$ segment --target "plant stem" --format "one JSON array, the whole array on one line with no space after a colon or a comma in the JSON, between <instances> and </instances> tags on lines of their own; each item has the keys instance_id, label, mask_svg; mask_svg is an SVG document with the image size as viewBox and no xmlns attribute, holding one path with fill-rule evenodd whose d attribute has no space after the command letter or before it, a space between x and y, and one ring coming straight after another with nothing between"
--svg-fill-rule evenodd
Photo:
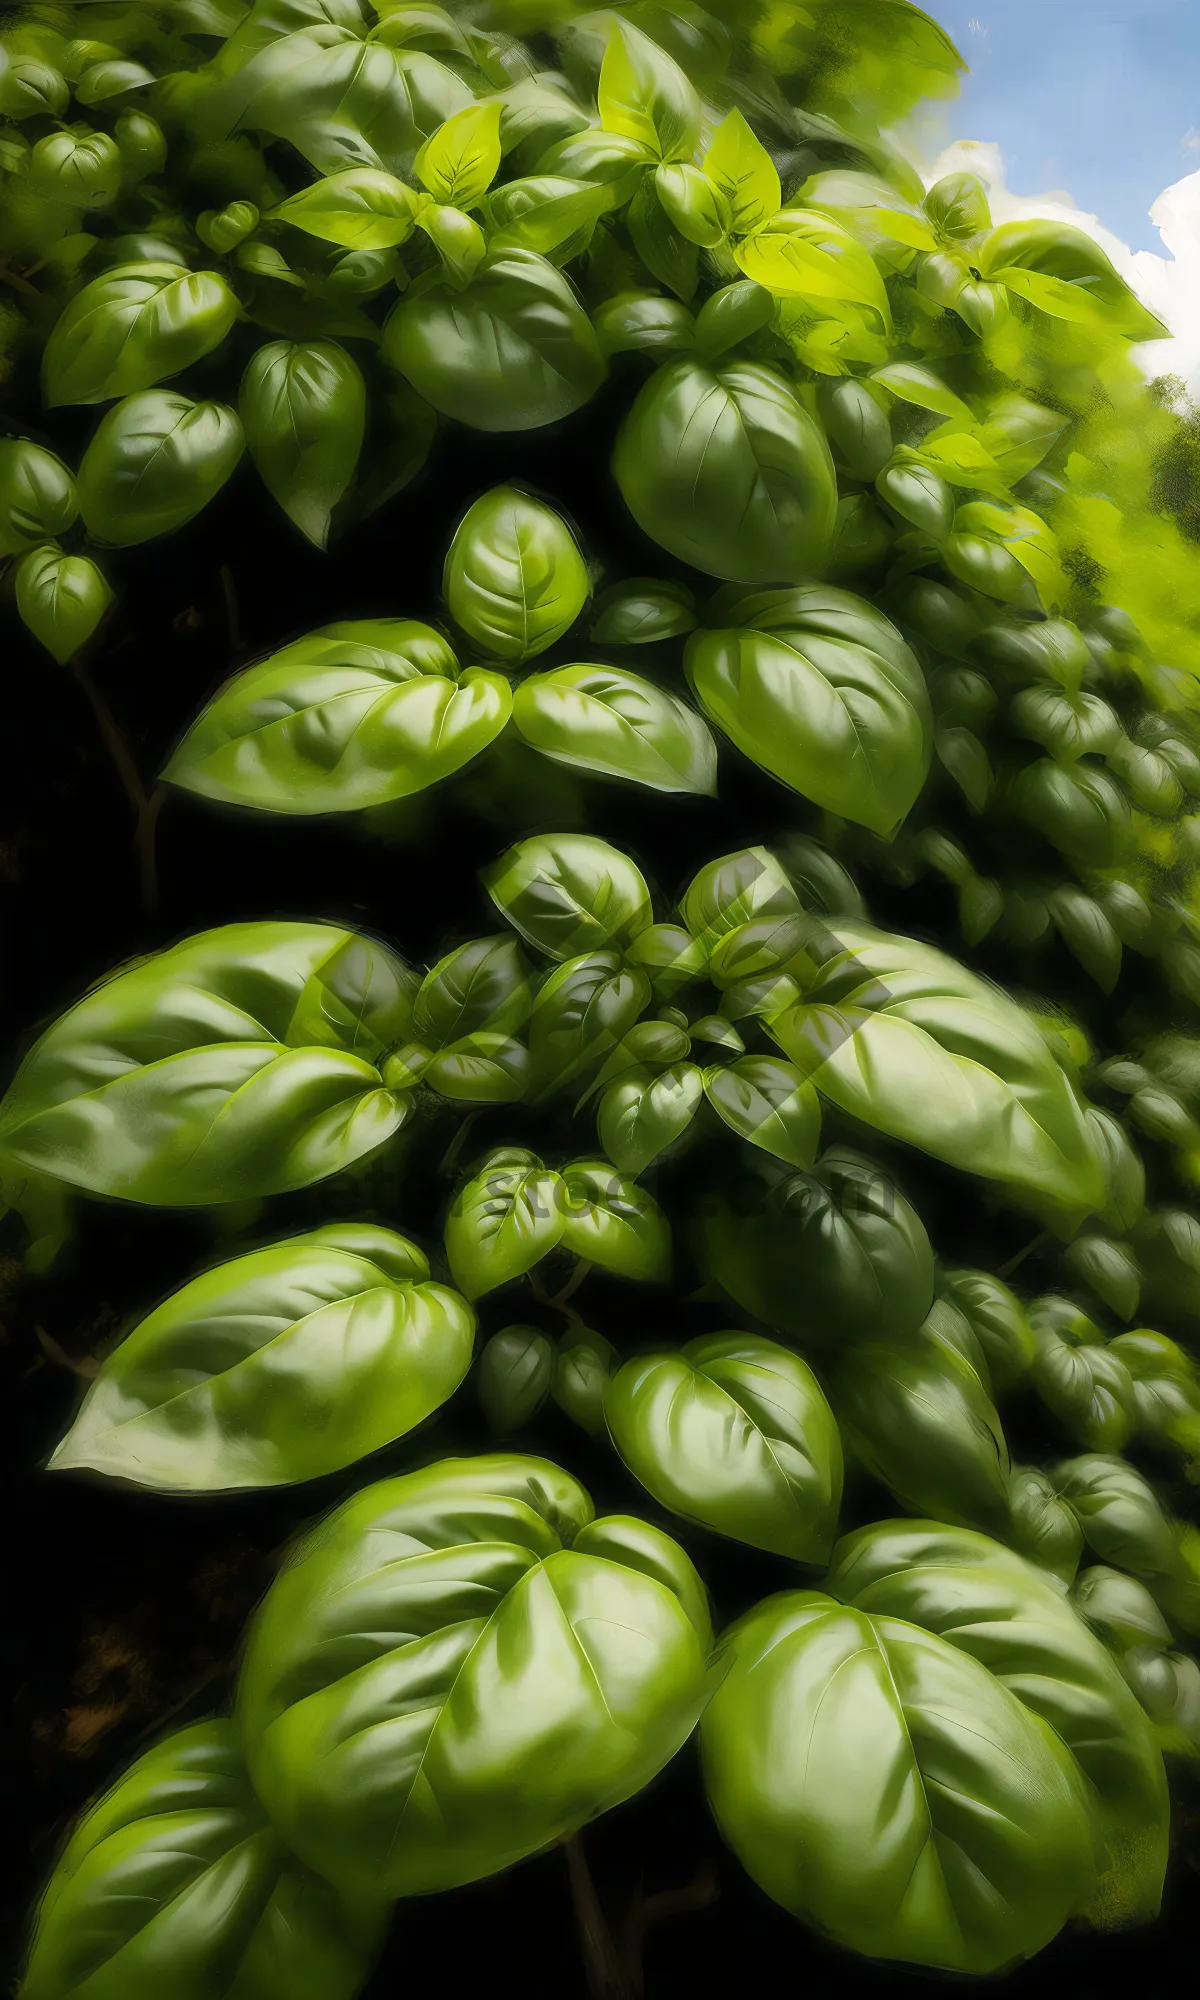
<instances>
[{"instance_id":1,"label":"plant stem","mask_svg":"<svg viewBox=\"0 0 1200 2000\"><path fill-rule=\"evenodd\" d=\"M584 1280L591 1268L590 1260L580 1257L577 1261L574 1271L558 1293L545 1302L549 1305L565 1312L568 1301ZM568 1318L575 1316L567 1313Z\"/></svg>"},{"instance_id":2,"label":"plant stem","mask_svg":"<svg viewBox=\"0 0 1200 2000\"><path fill-rule=\"evenodd\" d=\"M717 1898L719 1891L714 1868L710 1862L704 1865L693 1882L678 1890L660 1891L646 1898L640 1883L631 1902L623 1929L621 1956L631 2000L642 2000L645 1992L643 1949L646 1935L657 1923L674 1916L696 1912L711 1905Z\"/></svg>"},{"instance_id":3,"label":"plant stem","mask_svg":"<svg viewBox=\"0 0 1200 2000\"><path fill-rule=\"evenodd\" d=\"M94 712L102 738L134 812L140 818L146 808L146 796L142 781L125 736L115 720L104 696L86 668L78 653L69 662L71 672L86 696Z\"/></svg>"},{"instance_id":4,"label":"plant stem","mask_svg":"<svg viewBox=\"0 0 1200 2000\"><path fill-rule=\"evenodd\" d=\"M574 1911L587 1969L588 1989L594 2000L632 2000L612 1935L597 1894L580 1836L574 1834L563 1843L567 1859Z\"/></svg>"},{"instance_id":5,"label":"plant stem","mask_svg":"<svg viewBox=\"0 0 1200 2000\"><path fill-rule=\"evenodd\" d=\"M239 609L235 583L231 569L228 564L222 564L218 572L224 601L230 648L234 655L240 654L243 645L240 623Z\"/></svg>"},{"instance_id":6,"label":"plant stem","mask_svg":"<svg viewBox=\"0 0 1200 2000\"><path fill-rule=\"evenodd\" d=\"M468 1134L480 1113L477 1107L467 1114L456 1129L439 1165L438 1172L442 1175L448 1174L452 1169Z\"/></svg>"},{"instance_id":7,"label":"plant stem","mask_svg":"<svg viewBox=\"0 0 1200 2000\"><path fill-rule=\"evenodd\" d=\"M1029 1256L1043 1244L1050 1241L1049 1233L1042 1231L1034 1237L1012 1258L998 1269L997 1276L1004 1279L1016 1271L1025 1260Z\"/></svg>"},{"instance_id":8,"label":"plant stem","mask_svg":"<svg viewBox=\"0 0 1200 2000\"><path fill-rule=\"evenodd\" d=\"M138 818L136 837L139 855L141 888L143 907L147 914L154 914L158 905L158 894L156 836L157 823L167 795L164 786L158 785L146 800Z\"/></svg>"}]
</instances>

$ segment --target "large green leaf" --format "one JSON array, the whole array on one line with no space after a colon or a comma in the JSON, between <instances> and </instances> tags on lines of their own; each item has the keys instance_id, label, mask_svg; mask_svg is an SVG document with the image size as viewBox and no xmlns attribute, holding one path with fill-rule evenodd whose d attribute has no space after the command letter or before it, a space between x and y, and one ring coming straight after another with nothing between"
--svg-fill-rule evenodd
<instances>
[{"instance_id":1,"label":"large green leaf","mask_svg":"<svg viewBox=\"0 0 1200 2000\"><path fill-rule=\"evenodd\" d=\"M359 167L332 174L290 197L276 209L275 215L317 238L356 251L393 249L410 236L419 202L412 188L392 175L371 167Z\"/></svg>"},{"instance_id":2,"label":"large green leaf","mask_svg":"<svg viewBox=\"0 0 1200 2000\"><path fill-rule=\"evenodd\" d=\"M298 38L291 61L275 63L275 75L266 74L251 96L244 120L252 127L287 140L324 175L360 166L381 169L399 177L409 172L423 143L443 122L473 102L469 86L447 66L423 51L394 48L379 40L366 41L344 33L328 40Z\"/></svg>"},{"instance_id":3,"label":"large green leaf","mask_svg":"<svg viewBox=\"0 0 1200 2000\"><path fill-rule=\"evenodd\" d=\"M949 1643L897 1618L843 1605L817 1593L791 1592L768 1598L724 1635L729 1667L703 1718L701 1742L709 1797L720 1828L747 1870L777 1902L859 1953L965 1974L994 1972L1046 1945L1089 1892L1093 1877L1092 1841L1082 1786L1063 1744L996 1677Z\"/></svg>"},{"instance_id":4,"label":"large green leaf","mask_svg":"<svg viewBox=\"0 0 1200 2000\"><path fill-rule=\"evenodd\" d=\"M92 280L71 300L51 330L43 355L43 385L46 404L94 403L146 389L194 364L223 340L238 313L238 301L222 277L214 271L191 272L181 264L148 262L121 265Z\"/></svg>"},{"instance_id":5,"label":"large green leaf","mask_svg":"<svg viewBox=\"0 0 1200 2000\"><path fill-rule=\"evenodd\" d=\"M818 569L834 528L837 496L832 460L822 432L781 374L757 363L733 361L715 369L688 358L662 366L641 389L617 436L612 467L624 500L639 526L661 546L709 575L747 583L793 583Z\"/></svg>"},{"instance_id":6,"label":"large green leaf","mask_svg":"<svg viewBox=\"0 0 1200 2000\"><path fill-rule=\"evenodd\" d=\"M163 773L170 782L203 796L285 813L308 814L360 810L420 792L461 768L499 736L511 711L511 691L502 675L477 667L460 674L454 653L440 633L413 620L380 618L330 626L292 643L236 676L192 725Z\"/></svg>"},{"instance_id":7,"label":"large green leaf","mask_svg":"<svg viewBox=\"0 0 1200 2000\"><path fill-rule=\"evenodd\" d=\"M589 319L570 283L547 259L530 249L514 248L489 252L464 291L436 282L400 300L384 327L382 353L438 411L476 429L487 431L525 430L553 423L577 410L596 393L607 369Z\"/></svg>"},{"instance_id":8,"label":"large green leaf","mask_svg":"<svg viewBox=\"0 0 1200 2000\"><path fill-rule=\"evenodd\" d=\"M526 678L514 696L513 721L522 736L538 750L569 767L628 780L664 793L716 793L717 749L703 721L682 700L642 676L613 666L574 664Z\"/></svg>"},{"instance_id":9,"label":"large green leaf","mask_svg":"<svg viewBox=\"0 0 1200 2000\"><path fill-rule=\"evenodd\" d=\"M230 476L244 451L242 426L234 411L219 403L197 403L175 391L149 390L127 397L105 415L88 446L79 469L79 507L89 532L97 542L129 546L178 529L208 504Z\"/></svg>"},{"instance_id":10,"label":"large green leaf","mask_svg":"<svg viewBox=\"0 0 1200 2000\"><path fill-rule=\"evenodd\" d=\"M420 1424L454 1392L471 1362L474 1315L454 1291L428 1281L428 1263L415 1247L391 1231L360 1225L333 1225L227 1262L189 1283L133 1329L103 1364L68 1435L50 1460L55 1469L90 1468L159 1490L205 1491L286 1484L321 1476L381 1447Z\"/></svg>"},{"instance_id":11,"label":"large green leaf","mask_svg":"<svg viewBox=\"0 0 1200 2000\"><path fill-rule=\"evenodd\" d=\"M901 821L922 789L932 755L933 725L925 679L915 657L891 623L859 598L821 585L740 596L723 593L717 613L725 628L700 632L689 639L685 666L703 706L740 749L775 776L822 807L886 835Z\"/></svg>"},{"instance_id":12,"label":"large green leaf","mask_svg":"<svg viewBox=\"0 0 1200 2000\"><path fill-rule=\"evenodd\" d=\"M383 1087L379 1066L388 1048L407 1031L415 980L391 953L367 938L337 926L275 921L235 924L198 935L114 974L69 1010L33 1047L0 1106L0 1148L39 1171L96 1193L170 1207L240 1200L307 1185L352 1164L399 1129L409 1100Z\"/></svg>"},{"instance_id":13,"label":"large green leaf","mask_svg":"<svg viewBox=\"0 0 1200 2000\"><path fill-rule=\"evenodd\" d=\"M1032 1020L1005 994L933 947L857 924L838 922L829 933L835 947L803 1001L770 1020L771 1033L821 1092L840 1108L888 1135L919 1147L952 1165L1086 1214L1104 1203L1103 1177L1078 1095Z\"/></svg>"},{"instance_id":14,"label":"large green leaf","mask_svg":"<svg viewBox=\"0 0 1200 2000\"><path fill-rule=\"evenodd\" d=\"M566 1474L541 1460L501 1456L452 1461L365 1489L327 1521L275 1582L252 1633L239 1693L239 1717L254 1783L274 1821L295 1851L359 1893L406 1896L479 1879L564 1837L584 1822L639 1790L674 1754L694 1726L707 1692L708 1623L702 1588L686 1556L666 1535L623 1516L595 1522L587 1494Z\"/></svg>"},{"instance_id":15,"label":"large green leaf","mask_svg":"<svg viewBox=\"0 0 1200 2000\"><path fill-rule=\"evenodd\" d=\"M565 635L587 603L592 588L587 566L568 525L554 508L507 484L486 493L470 507L457 528L444 566L443 591L451 614L468 638L493 658L515 665L545 650Z\"/></svg>"},{"instance_id":16,"label":"large green leaf","mask_svg":"<svg viewBox=\"0 0 1200 2000\"><path fill-rule=\"evenodd\" d=\"M836 1548L828 1588L867 1614L910 1619L978 1660L1061 1739L1088 1780L1088 1799L1102 1843L1099 1879L1084 1907L1102 1928L1156 1914L1160 1900L1168 1840L1168 1800L1162 1760L1146 1720L1104 1646L1088 1631L1057 1583L1022 1558L981 1534L915 1521L881 1523L850 1535Z\"/></svg>"},{"instance_id":17,"label":"large green leaf","mask_svg":"<svg viewBox=\"0 0 1200 2000\"><path fill-rule=\"evenodd\" d=\"M976 252L982 276L1003 284L1051 316L1093 327L1107 327L1136 342L1165 337L1167 330L1161 321L1140 303L1094 238L1072 225L1058 221L1029 219L1004 223L990 233Z\"/></svg>"},{"instance_id":18,"label":"large green leaf","mask_svg":"<svg viewBox=\"0 0 1200 2000\"><path fill-rule=\"evenodd\" d=\"M326 1881L289 1855L250 1786L234 1723L208 1720L179 1730L140 1757L82 1819L61 1856L38 1910L30 1962L22 1990L29 2000L156 2000L167 1992L182 2000L355 2000L367 1975L386 1920L356 1897L354 1916Z\"/></svg>"},{"instance_id":19,"label":"large green leaf","mask_svg":"<svg viewBox=\"0 0 1200 2000\"><path fill-rule=\"evenodd\" d=\"M625 1363L606 1384L604 1409L609 1431L623 1462L655 1499L675 1513L747 1544L805 1563L824 1564L832 1544L841 1492L842 1456L836 1424L814 1376L799 1356L758 1336L732 1332L702 1336L677 1351L656 1352Z\"/></svg>"},{"instance_id":20,"label":"large green leaf","mask_svg":"<svg viewBox=\"0 0 1200 2000\"><path fill-rule=\"evenodd\" d=\"M332 512L351 484L362 446L366 419L366 390L359 366L344 348L332 341L276 342L259 347L246 370L238 404L251 457L271 494L305 536L322 549L327 543Z\"/></svg>"}]
</instances>

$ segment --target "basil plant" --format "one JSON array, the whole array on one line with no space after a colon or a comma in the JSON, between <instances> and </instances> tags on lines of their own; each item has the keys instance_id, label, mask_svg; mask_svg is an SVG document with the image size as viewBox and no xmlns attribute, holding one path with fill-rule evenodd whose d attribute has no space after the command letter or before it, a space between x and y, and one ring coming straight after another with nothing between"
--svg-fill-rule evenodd
<instances>
[{"instance_id":1,"label":"basil plant","mask_svg":"<svg viewBox=\"0 0 1200 2000\"><path fill-rule=\"evenodd\" d=\"M450 1966L473 1928L454 1892L507 1872L572 1895L587 1989L620 2000L654 1992L643 1935L710 1896L672 1883L662 1827L695 1834L726 1897L697 1948L744 1966L746 1925L785 1925L790 1972L810 1976L806 1930L867 1959L960 1978L1006 1973L1067 1932L1093 1975L1114 1928L1154 1922L1200 1758L1200 1350L1200 734L1195 412L1137 362L1166 331L1089 236L1064 221L993 221L984 179L959 171L928 184L895 136L965 68L950 38L910 0L522 0L44 0L0 22L0 567L20 698L72 717L82 691L133 816L139 883L115 882L102 966L81 945L44 1015L25 1003L0 1098L0 1212L19 1386L64 1352L45 1330L83 1288L101 1304L61 1424L33 1404L61 1521L102 1495L138 1569L141 1524L187 1506L179 1557L233 1520L270 1580L242 1641L183 1703L156 1700L99 1778L32 1895L24 2000L347 2000L394 1991L419 1906ZM217 572L230 636L205 683L160 647L146 716L124 665L154 590ZM156 902L159 825L248 860L244 882ZM585 1828L610 1811L651 1890L626 1909L589 1875ZM259 572L247 640L231 572L248 548Z\"/></svg>"}]
</instances>

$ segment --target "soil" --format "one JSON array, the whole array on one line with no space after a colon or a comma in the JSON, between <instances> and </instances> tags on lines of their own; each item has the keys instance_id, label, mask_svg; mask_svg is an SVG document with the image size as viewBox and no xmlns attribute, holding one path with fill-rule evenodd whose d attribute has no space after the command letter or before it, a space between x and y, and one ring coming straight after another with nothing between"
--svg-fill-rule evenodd
<instances>
[{"instance_id":1,"label":"soil","mask_svg":"<svg viewBox=\"0 0 1200 2000\"><path fill-rule=\"evenodd\" d=\"M22 1282L20 1229L0 1224L0 1414L10 1576L0 1652L12 1692L14 1746L3 1762L5 1862L0 1878L8 1973L17 1974L26 1912L74 1815L165 1727L223 1709L231 1695L241 1631L293 1532L366 1479L489 1442L469 1383L435 1426L342 1475L296 1491L181 1501L42 1470L97 1354L216 1250L344 1213L388 1221L436 1249L447 1186L435 1169L456 1124L452 1116L422 1126L373 1173L228 1218L79 1202L76 1235L48 1278ZM330 919L379 931L419 965L456 938L500 928L475 881L478 868L520 833L569 823L572 812L637 857L667 905L703 859L816 822L809 809L725 753L721 800L669 800L599 781L537 795L526 772L472 774L382 826L223 811L170 794L155 829L156 905L146 908L129 802L83 689L21 635L5 612L5 781L0 806L0 1046L14 1056L102 970L212 924L273 915ZM325 557L305 545L267 502L248 465L189 531L112 559L120 604L87 664L148 787L183 725L234 666L336 618L437 615L436 581L452 525L477 493L510 476L557 498L608 575L671 572L614 505L605 468L616 391L555 432L496 438L445 428L426 473ZM639 1892L651 1900L642 1962L648 2000L800 1987L812 1997L915 1989L930 1976L871 1966L813 1937L760 1895L724 1849L706 1810L691 1749L641 1798L588 1829L585 1846L599 1900L619 1929ZM367 2000L410 1989L415 1968L522 2000L582 2000L589 1983L566 1857L558 1849L473 1889L402 1905ZM1156 1929L1112 1939L1071 1931L1006 1985L1012 1995L1098 1996L1120 1979L1153 1994L1192 1976L1193 1796L1183 1788L1165 1918ZM905 1155L904 1182L949 1261L998 1263L1032 1233ZM623 1348L659 1335L682 1339L723 1323L714 1307L591 1281L576 1303ZM753 1552L696 1536L691 1544L723 1619L798 1578ZM603 1507L643 1506L612 1460L551 1409L521 1442L572 1465ZM874 914L911 932L946 935L951 906L939 887L871 895ZM1020 1457L1063 1452L1021 1406L1005 1417ZM865 1479L848 1496L847 1525L895 1511ZM485 1303L484 1333L537 1309L512 1299ZM467 1149L513 1134L502 1110L482 1117ZM692 1165L664 1172L668 1203L686 1203Z\"/></svg>"}]
</instances>

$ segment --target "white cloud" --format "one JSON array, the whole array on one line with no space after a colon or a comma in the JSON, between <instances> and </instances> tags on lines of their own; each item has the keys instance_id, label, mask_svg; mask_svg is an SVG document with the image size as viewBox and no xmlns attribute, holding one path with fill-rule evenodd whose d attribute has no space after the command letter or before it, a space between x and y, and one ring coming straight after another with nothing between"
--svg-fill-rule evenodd
<instances>
[{"instance_id":1,"label":"white cloud","mask_svg":"<svg viewBox=\"0 0 1200 2000\"><path fill-rule=\"evenodd\" d=\"M1118 272L1170 329L1172 338L1146 344L1135 352L1148 375L1174 374L1182 377L1193 394L1200 397L1200 169L1165 188L1148 211L1160 234L1165 254L1132 250L1094 215L1082 210L1065 189L1030 197L1017 196L1008 187L1000 146L988 142L956 141L922 170L927 186L946 173L966 170L978 174L987 187L995 222L1040 217L1068 222L1092 236L1107 253Z\"/></svg>"}]
</instances>

